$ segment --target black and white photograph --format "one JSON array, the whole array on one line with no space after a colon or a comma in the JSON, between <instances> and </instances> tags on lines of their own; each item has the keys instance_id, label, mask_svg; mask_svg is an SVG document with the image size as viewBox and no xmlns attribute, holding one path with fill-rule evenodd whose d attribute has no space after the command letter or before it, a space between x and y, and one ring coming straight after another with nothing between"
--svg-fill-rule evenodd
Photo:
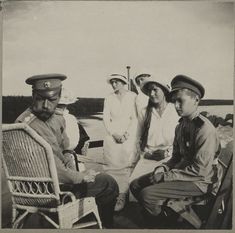
<instances>
[{"instance_id":1,"label":"black and white photograph","mask_svg":"<svg viewBox=\"0 0 235 233\"><path fill-rule=\"evenodd\" d=\"M2 0L0 10L2 18L2 86L1 221L1 229L159 229L164 230L191 229L206 230L233 230L233 172L234 68L234 2L210 1L124 1Z\"/></svg>"}]
</instances>

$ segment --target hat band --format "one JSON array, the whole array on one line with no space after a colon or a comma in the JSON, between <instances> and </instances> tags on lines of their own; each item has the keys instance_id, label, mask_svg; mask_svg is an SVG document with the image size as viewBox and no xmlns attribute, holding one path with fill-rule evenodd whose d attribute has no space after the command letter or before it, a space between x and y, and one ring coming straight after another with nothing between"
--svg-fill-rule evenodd
<instances>
[{"instance_id":1,"label":"hat band","mask_svg":"<svg viewBox=\"0 0 235 233\"><path fill-rule=\"evenodd\" d=\"M55 87L51 87L46 89L44 88L40 88L33 86L32 87L33 90L36 91L56 91L61 89L62 88L62 84L58 85L60 86Z\"/></svg>"},{"instance_id":2,"label":"hat band","mask_svg":"<svg viewBox=\"0 0 235 233\"><path fill-rule=\"evenodd\" d=\"M196 87L184 82L184 83L179 82L179 84L178 82L176 86L175 84L172 88L172 89L171 93L172 92L182 89L186 89L185 88L190 90L199 95L200 99L201 97L201 93L199 89L197 88Z\"/></svg>"},{"instance_id":3,"label":"hat band","mask_svg":"<svg viewBox=\"0 0 235 233\"><path fill-rule=\"evenodd\" d=\"M61 91L61 87L56 87L58 88L53 88L45 90L44 89L38 90L40 89L33 89L33 93L35 93L41 96L46 96L44 95L51 97L52 97L57 94Z\"/></svg>"}]
</instances>

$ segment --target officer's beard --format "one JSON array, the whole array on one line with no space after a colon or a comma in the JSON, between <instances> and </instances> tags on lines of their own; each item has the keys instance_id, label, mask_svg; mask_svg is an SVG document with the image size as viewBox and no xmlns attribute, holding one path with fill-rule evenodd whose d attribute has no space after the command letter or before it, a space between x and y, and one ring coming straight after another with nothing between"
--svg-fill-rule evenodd
<instances>
[{"instance_id":1,"label":"officer's beard","mask_svg":"<svg viewBox=\"0 0 235 233\"><path fill-rule=\"evenodd\" d=\"M45 121L49 119L53 114L55 112L47 111L43 110L39 111L33 109L33 112L40 120Z\"/></svg>"}]
</instances>

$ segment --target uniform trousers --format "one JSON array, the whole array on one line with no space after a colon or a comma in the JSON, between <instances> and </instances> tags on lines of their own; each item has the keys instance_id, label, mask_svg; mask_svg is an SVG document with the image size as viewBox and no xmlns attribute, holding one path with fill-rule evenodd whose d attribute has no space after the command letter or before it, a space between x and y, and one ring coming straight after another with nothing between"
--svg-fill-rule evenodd
<instances>
[{"instance_id":1,"label":"uniform trousers","mask_svg":"<svg viewBox=\"0 0 235 233\"><path fill-rule=\"evenodd\" d=\"M159 203L166 200L170 198L183 198L195 196L199 196L204 194L193 182L181 181L171 181L163 182L156 184L150 184L149 177L152 173L147 174L142 176L132 181L130 185L130 189L133 195L149 214L156 216L161 213L161 207Z\"/></svg>"}]
</instances>

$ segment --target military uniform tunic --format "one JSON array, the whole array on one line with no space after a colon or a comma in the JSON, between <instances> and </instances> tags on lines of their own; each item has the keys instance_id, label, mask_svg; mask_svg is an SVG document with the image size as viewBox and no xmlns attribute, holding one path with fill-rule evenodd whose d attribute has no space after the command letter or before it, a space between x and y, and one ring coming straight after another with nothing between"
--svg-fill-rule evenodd
<instances>
[{"instance_id":1,"label":"military uniform tunic","mask_svg":"<svg viewBox=\"0 0 235 233\"><path fill-rule=\"evenodd\" d=\"M65 183L74 184L82 182L83 176L78 172L65 166L68 162L68 157L63 157L63 151L68 145L68 138L65 132L65 121L62 115L53 114L47 121L42 121L33 114L32 110L28 107L16 120L16 122L23 122L27 124L37 132L41 136L51 145L55 160L55 164L56 164L59 181L61 183Z\"/></svg>"}]
</instances>

